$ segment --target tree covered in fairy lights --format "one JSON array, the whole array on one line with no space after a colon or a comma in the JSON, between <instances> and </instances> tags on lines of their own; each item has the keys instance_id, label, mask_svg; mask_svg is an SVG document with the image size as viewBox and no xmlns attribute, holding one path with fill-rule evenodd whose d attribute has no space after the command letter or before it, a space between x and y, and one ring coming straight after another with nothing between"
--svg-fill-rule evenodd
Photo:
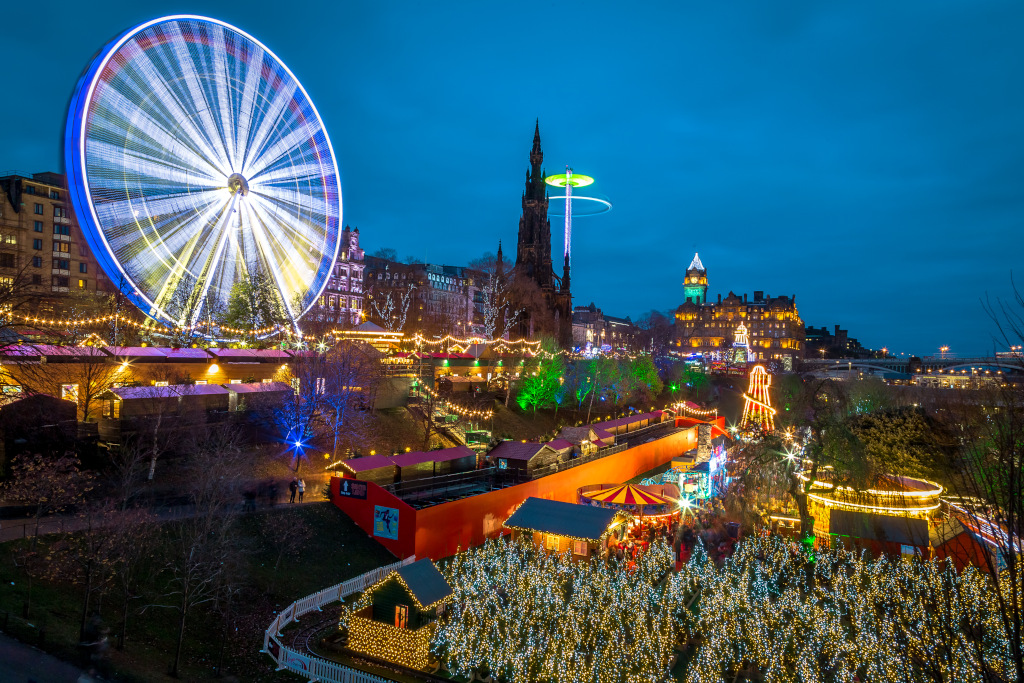
<instances>
[{"instance_id":1,"label":"tree covered in fairy lights","mask_svg":"<svg viewBox=\"0 0 1024 683\"><path fill-rule=\"evenodd\" d=\"M720 567L710 561L699 544L690 562L677 573L670 572L671 554L667 545L656 542L631 571L599 561L575 562L566 555L548 555L528 543L497 541L456 556L444 572L455 593L447 616L439 623L432 650L453 675L485 671L507 681L631 682L671 680L670 668L678 652L688 657L679 679L691 683L744 679L776 682L863 681L907 682L940 681L971 683L1017 680L1013 652L997 603L997 595L1012 592L1008 572L995 579L970 567L958 573L950 564L935 561L875 559L837 549L822 550L809 572L805 554L776 535L746 538Z\"/></svg>"}]
</instances>

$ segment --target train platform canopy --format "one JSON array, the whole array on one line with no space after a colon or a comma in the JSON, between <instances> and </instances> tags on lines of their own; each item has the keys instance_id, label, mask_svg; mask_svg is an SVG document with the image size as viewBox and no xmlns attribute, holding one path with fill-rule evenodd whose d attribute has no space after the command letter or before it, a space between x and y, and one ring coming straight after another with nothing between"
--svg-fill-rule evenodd
<instances>
[{"instance_id":1,"label":"train platform canopy","mask_svg":"<svg viewBox=\"0 0 1024 683\"><path fill-rule=\"evenodd\" d=\"M505 522L504 527L524 531L539 532L589 541L599 541L606 535L620 513L611 509L587 506L533 497L529 497Z\"/></svg>"}]
</instances>

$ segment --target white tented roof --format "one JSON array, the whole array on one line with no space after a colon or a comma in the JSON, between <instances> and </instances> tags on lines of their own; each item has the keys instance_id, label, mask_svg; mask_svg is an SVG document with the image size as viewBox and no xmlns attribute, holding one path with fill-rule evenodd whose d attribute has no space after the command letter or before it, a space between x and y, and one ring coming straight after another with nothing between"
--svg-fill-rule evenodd
<instances>
[{"instance_id":1,"label":"white tented roof","mask_svg":"<svg viewBox=\"0 0 1024 683\"><path fill-rule=\"evenodd\" d=\"M688 269L686 270L696 270L704 272L706 270L701 261L696 251L694 257Z\"/></svg>"}]
</instances>

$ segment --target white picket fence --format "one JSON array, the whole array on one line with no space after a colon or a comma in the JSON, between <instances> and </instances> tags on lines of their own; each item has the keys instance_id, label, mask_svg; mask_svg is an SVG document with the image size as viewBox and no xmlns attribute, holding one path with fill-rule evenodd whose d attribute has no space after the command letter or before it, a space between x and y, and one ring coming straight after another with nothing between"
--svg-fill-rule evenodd
<instances>
[{"instance_id":1,"label":"white picket fence","mask_svg":"<svg viewBox=\"0 0 1024 683\"><path fill-rule=\"evenodd\" d=\"M266 630L261 652L270 655L275 661L279 670L286 669L310 680L322 683L388 683L388 679L381 678L307 653L302 653L285 647L280 637L282 629L292 622L299 622L300 617L314 611L320 611L322 606L339 601L352 594L362 591L383 579L394 570L416 561L414 556L402 561L378 568L347 581L325 589L294 602L278 614Z\"/></svg>"}]
</instances>

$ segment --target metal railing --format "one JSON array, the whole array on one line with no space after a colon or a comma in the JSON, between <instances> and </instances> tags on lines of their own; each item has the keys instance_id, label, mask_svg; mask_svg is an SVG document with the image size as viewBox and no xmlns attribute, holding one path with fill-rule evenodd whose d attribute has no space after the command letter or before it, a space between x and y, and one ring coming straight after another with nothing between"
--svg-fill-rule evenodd
<instances>
[{"instance_id":1,"label":"metal railing","mask_svg":"<svg viewBox=\"0 0 1024 683\"><path fill-rule=\"evenodd\" d=\"M363 591L386 577L394 570L412 563L417 559L413 556L401 561L371 571L342 583L330 587L296 601L278 614L265 631L263 647L260 651L274 658L278 670L287 670L312 681L323 683L390 683L387 679L339 664L308 653L303 653L285 646L281 639L281 631L289 624L299 622L299 618L313 611L320 612L324 605L340 601L351 594Z\"/></svg>"},{"instance_id":2,"label":"metal railing","mask_svg":"<svg viewBox=\"0 0 1024 683\"><path fill-rule=\"evenodd\" d=\"M505 486L520 483L521 479L515 470L501 470L493 466L482 469L429 477L394 483L384 486L385 490L406 501L425 500L464 494L482 484L489 488Z\"/></svg>"},{"instance_id":3,"label":"metal railing","mask_svg":"<svg viewBox=\"0 0 1024 683\"><path fill-rule=\"evenodd\" d=\"M628 448L628 443L622 443L616 445L600 449L594 453L586 456L581 456L553 464L543 468L537 468L532 473L532 478L535 479L566 470L618 453Z\"/></svg>"}]
</instances>

